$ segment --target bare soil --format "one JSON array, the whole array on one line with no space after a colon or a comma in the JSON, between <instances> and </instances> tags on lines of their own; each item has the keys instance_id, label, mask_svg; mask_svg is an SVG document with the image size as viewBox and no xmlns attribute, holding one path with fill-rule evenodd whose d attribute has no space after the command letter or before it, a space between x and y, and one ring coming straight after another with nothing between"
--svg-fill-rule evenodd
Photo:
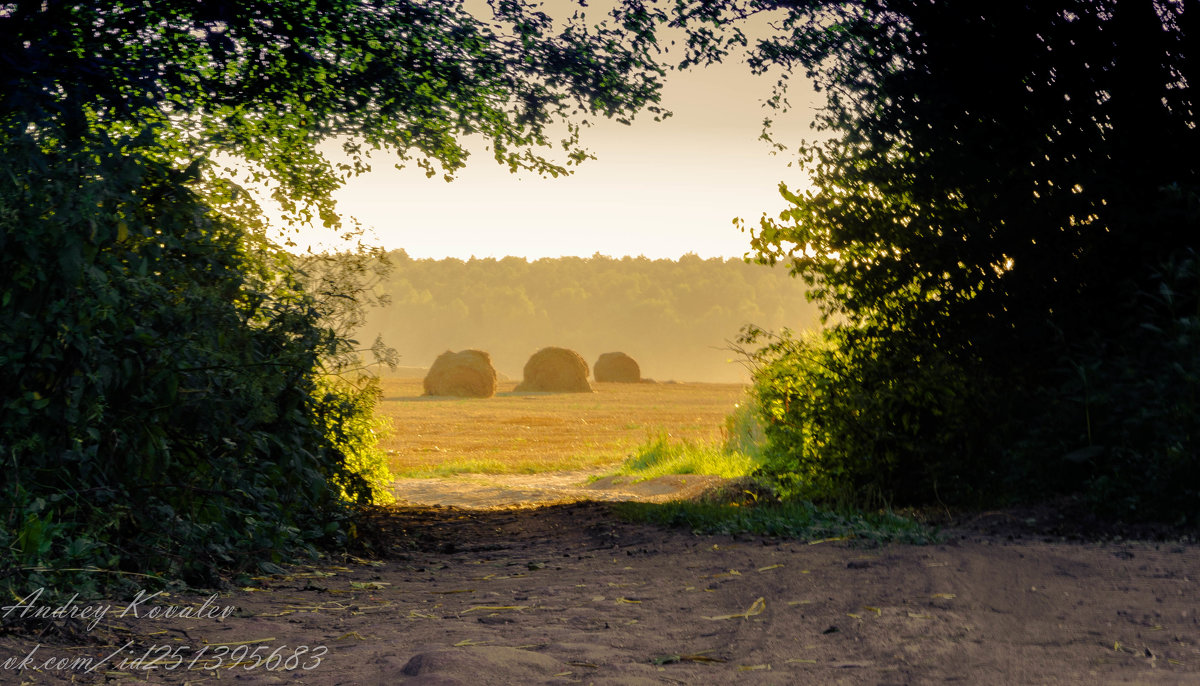
<instances>
[{"instance_id":1,"label":"bare soil","mask_svg":"<svg viewBox=\"0 0 1200 686\"><path fill-rule=\"evenodd\" d=\"M618 520L607 503L589 502L502 509L399 506L379 515L369 536L384 554L379 560L349 559L296 568L206 601L206 595L158 597L134 606L138 618L116 616L136 599L123 599L89 632L83 623L45 622L45 636L0 636L0 683L122 683L471 684L1165 684L1200 683L1197 575L1200 571L1200 548L1193 544L1152 539L1162 532L1142 531L1147 540L1125 540L1049 509L975 514L947 526L942 543L922 546L699 535ZM40 642L34 660L114 656L96 669L18 670L14 667ZM163 619L148 616L153 607L191 607L200 617ZM145 655L162 658L152 668L140 670L134 660ZM204 608L232 610L224 619L203 616ZM617 482L593 489L609 496L624 487Z\"/></svg>"}]
</instances>

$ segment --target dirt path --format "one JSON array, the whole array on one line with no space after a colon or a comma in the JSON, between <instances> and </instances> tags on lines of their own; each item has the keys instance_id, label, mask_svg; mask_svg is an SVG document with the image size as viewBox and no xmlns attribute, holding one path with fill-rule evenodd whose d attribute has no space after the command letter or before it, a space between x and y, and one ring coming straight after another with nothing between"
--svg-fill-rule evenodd
<instances>
[{"instance_id":1,"label":"dirt path","mask_svg":"<svg viewBox=\"0 0 1200 686\"><path fill-rule=\"evenodd\" d=\"M784 541L749 537L705 536L618 521L606 504L593 502L511 510L400 508L381 520L381 539L390 545L386 561L315 565L263 580L261 589L203 597L158 597L134 606L140 617L116 617L133 599L124 599L90 632L80 631L71 639L43 637L35 659L114 657L90 674L79 668L36 672L13 669L38 641L11 636L0 638L0 680L4 683L234 683L483 685L494 684L1164 684L1200 682L1200 645L1197 641L1199 547L1165 542L1076 543L1025 534L1019 525L988 531L989 516L977 517L971 527L948 532L942 545L865 547L850 541ZM191 618L150 617L153 607L192 607ZM136 670L131 660L145 654L165 656L153 670Z\"/></svg>"}]
</instances>

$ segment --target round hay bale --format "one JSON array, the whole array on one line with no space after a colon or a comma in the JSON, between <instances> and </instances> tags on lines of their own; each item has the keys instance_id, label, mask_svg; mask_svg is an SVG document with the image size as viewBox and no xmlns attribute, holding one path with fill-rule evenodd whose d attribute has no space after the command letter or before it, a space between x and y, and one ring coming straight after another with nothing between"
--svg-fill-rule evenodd
<instances>
[{"instance_id":1,"label":"round hay bale","mask_svg":"<svg viewBox=\"0 0 1200 686\"><path fill-rule=\"evenodd\" d=\"M640 368L636 361L626 353L620 352L603 353L596 362L593 369L595 380L601 382L636 383L641 382Z\"/></svg>"},{"instance_id":2,"label":"round hay bale","mask_svg":"<svg viewBox=\"0 0 1200 686\"><path fill-rule=\"evenodd\" d=\"M497 388L497 374L492 364L490 356L487 352L476 350L466 350L459 352L448 351L438 356L423 381L425 395L488 398L495 395Z\"/></svg>"},{"instance_id":3,"label":"round hay bale","mask_svg":"<svg viewBox=\"0 0 1200 686\"><path fill-rule=\"evenodd\" d=\"M568 349L556 347L548 347L540 350L531 357L524 367L524 380L514 389L519 392L593 392L588 380L589 369L585 360L576 352Z\"/></svg>"}]
</instances>

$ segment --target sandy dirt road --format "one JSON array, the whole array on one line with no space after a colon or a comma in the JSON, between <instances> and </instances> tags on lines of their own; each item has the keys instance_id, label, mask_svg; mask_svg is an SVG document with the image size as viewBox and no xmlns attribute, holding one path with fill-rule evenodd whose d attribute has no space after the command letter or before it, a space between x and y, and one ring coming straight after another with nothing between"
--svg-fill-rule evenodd
<instances>
[{"instance_id":1,"label":"sandy dirt road","mask_svg":"<svg viewBox=\"0 0 1200 686\"><path fill-rule=\"evenodd\" d=\"M1200 683L1198 546L1164 541L1072 542L1046 532L1054 528L991 512L944 533L943 542L924 546L697 535L618 520L607 503L585 502L536 508L480 510L402 506L379 518L375 538L387 549L384 559L326 561L260 580L256 590L162 597L138 604L139 618L116 616L133 598L113 600L115 609L90 631L62 624L65 633L0 637L0 660L13 659L0 673L2 683L128 683L465 684L1177 684ZM96 669L13 669L36 645L36 658L108 659ZM151 607L232 608L228 617L150 618Z\"/></svg>"}]
</instances>

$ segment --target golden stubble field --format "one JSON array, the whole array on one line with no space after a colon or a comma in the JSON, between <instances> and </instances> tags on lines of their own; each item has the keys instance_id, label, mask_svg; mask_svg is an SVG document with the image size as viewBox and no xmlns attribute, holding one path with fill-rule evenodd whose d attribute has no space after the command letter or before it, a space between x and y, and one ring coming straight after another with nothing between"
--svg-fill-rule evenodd
<instances>
[{"instance_id":1,"label":"golden stubble field","mask_svg":"<svg viewBox=\"0 0 1200 686\"><path fill-rule=\"evenodd\" d=\"M501 381L498 396L488 399L424 397L420 379L383 378L383 398L378 411L393 421L395 432L381 444L389 452L391 469L401 476L446 474L455 472L522 473L589 468L623 461L640 444L664 431L673 439L700 442L722 440L725 417L745 398L745 386L734 384L681 383L641 384L594 383L595 393L514 393L515 381Z\"/></svg>"}]
</instances>

